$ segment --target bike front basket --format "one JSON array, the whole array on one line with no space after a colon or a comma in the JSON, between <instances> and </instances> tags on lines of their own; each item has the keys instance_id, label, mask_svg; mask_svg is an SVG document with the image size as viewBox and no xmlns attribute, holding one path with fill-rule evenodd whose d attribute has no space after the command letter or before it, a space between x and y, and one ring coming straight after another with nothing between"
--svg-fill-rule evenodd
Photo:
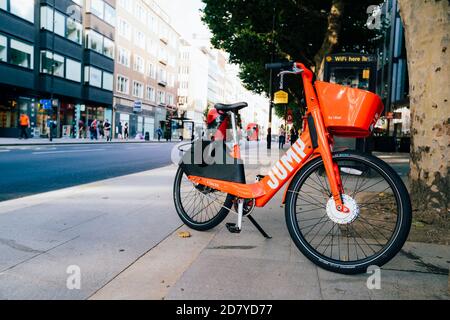
<instances>
[{"instance_id":1,"label":"bike front basket","mask_svg":"<svg viewBox=\"0 0 450 320\"><path fill-rule=\"evenodd\" d=\"M316 81L315 86L320 104L326 128L331 134L336 136L362 138L370 135L384 108L384 106L379 96L371 92L326 82Z\"/></svg>"}]
</instances>

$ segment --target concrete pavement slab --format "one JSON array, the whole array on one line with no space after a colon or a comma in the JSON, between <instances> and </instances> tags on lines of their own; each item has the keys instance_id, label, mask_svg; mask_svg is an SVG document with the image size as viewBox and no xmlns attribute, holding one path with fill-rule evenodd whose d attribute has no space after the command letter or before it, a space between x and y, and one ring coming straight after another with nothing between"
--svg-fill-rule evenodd
<instances>
[{"instance_id":1,"label":"concrete pavement slab","mask_svg":"<svg viewBox=\"0 0 450 320\"><path fill-rule=\"evenodd\" d=\"M203 249L211 240L216 232L197 232L193 230L188 231L193 235L188 238L180 238L177 231L128 268L123 271L107 284L89 298L94 300L141 299L150 299L159 300L164 299L171 288L177 281L186 269L192 264ZM188 230L184 227L178 230Z\"/></svg>"},{"instance_id":2,"label":"concrete pavement slab","mask_svg":"<svg viewBox=\"0 0 450 320\"><path fill-rule=\"evenodd\" d=\"M393 300L450 300L450 295L448 283L448 275L441 275L429 273L424 273L382 270L381 275L381 290L370 290L371 299L384 300L388 299Z\"/></svg>"},{"instance_id":3,"label":"concrete pavement slab","mask_svg":"<svg viewBox=\"0 0 450 320\"><path fill-rule=\"evenodd\" d=\"M319 276L322 293L324 299L342 300L364 299L383 300L389 299L398 300L407 300L430 299L449 300L447 281L447 275L443 275L415 272L386 270L383 268L380 273L380 289L369 289L367 285L369 274L351 275L351 276L332 273L325 270L319 269Z\"/></svg>"},{"instance_id":4,"label":"concrete pavement slab","mask_svg":"<svg viewBox=\"0 0 450 320\"><path fill-rule=\"evenodd\" d=\"M309 263L302 264L295 262L278 261L267 259L259 259L239 257L224 257L203 252L192 266L188 269L170 292L166 299L192 299L196 300L231 299L242 300L255 299L259 300L264 299L321 299L320 285L317 276L317 268Z\"/></svg>"},{"instance_id":5,"label":"concrete pavement slab","mask_svg":"<svg viewBox=\"0 0 450 320\"><path fill-rule=\"evenodd\" d=\"M181 224L172 207L167 205L173 201L171 193L175 168L171 166L156 170L103 181L87 185L30 197L4 202L0 206L0 223L3 239L0 243L1 268L0 281L0 297L6 299L85 299L107 283L123 270L179 227ZM66 285L67 268L72 265L78 266L81 271L81 290L69 290Z\"/></svg>"}]
</instances>

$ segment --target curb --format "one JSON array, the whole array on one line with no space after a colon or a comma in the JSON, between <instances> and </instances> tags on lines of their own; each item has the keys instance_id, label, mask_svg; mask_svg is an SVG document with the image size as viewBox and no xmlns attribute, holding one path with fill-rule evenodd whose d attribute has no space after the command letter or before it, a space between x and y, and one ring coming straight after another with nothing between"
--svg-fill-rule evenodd
<instances>
[{"instance_id":1,"label":"curb","mask_svg":"<svg viewBox=\"0 0 450 320\"><path fill-rule=\"evenodd\" d=\"M169 142L147 141L119 141L115 142L115 141L111 142L102 141L98 142L47 142L25 143L16 143L4 144L0 143L0 147L17 146L35 146L50 145L54 146L63 145L95 145L99 144L101 145L108 144L112 145L117 144L158 144L173 143L177 143L175 142Z\"/></svg>"}]
</instances>

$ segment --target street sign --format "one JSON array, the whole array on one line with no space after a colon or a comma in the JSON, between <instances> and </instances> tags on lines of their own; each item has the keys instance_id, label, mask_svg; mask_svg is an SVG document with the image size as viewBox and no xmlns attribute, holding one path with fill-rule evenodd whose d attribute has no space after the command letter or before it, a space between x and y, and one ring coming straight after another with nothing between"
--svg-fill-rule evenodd
<instances>
[{"instance_id":1,"label":"street sign","mask_svg":"<svg viewBox=\"0 0 450 320\"><path fill-rule=\"evenodd\" d=\"M277 104L287 104L288 102L288 93L282 90L278 91L277 91L274 96L274 103Z\"/></svg>"},{"instance_id":2,"label":"street sign","mask_svg":"<svg viewBox=\"0 0 450 320\"><path fill-rule=\"evenodd\" d=\"M136 112L141 112L142 110L142 101L136 101L134 102L133 111Z\"/></svg>"},{"instance_id":3,"label":"street sign","mask_svg":"<svg viewBox=\"0 0 450 320\"><path fill-rule=\"evenodd\" d=\"M370 69L364 69L363 72L363 79L370 79Z\"/></svg>"},{"instance_id":4,"label":"street sign","mask_svg":"<svg viewBox=\"0 0 450 320\"><path fill-rule=\"evenodd\" d=\"M42 99L41 101L40 99L40 104L41 104L43 109L46 110L52 109L52 101L49 99Z\"/></svg>"}]
</instances>

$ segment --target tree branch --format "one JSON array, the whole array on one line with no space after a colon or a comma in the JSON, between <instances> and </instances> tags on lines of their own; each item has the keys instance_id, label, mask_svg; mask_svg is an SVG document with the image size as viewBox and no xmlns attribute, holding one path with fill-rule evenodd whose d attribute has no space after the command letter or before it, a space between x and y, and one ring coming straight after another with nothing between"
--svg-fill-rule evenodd
<instances>
[{"instance_id":1,"label":"tree branch","mask_svg":"<svg viewBox=\"0 0 450 320\"><path fill-rule=\"evenodd\" d=\"M316 74L321 80L323 76L324 62L325 56L333 51L334 47L338 44L342 23L341 19L343 15L344 9L344 0L333 0L329 16L328 17L328 27L321 47L314 57L315 69Z\"/></svg>"}]
</instances>

